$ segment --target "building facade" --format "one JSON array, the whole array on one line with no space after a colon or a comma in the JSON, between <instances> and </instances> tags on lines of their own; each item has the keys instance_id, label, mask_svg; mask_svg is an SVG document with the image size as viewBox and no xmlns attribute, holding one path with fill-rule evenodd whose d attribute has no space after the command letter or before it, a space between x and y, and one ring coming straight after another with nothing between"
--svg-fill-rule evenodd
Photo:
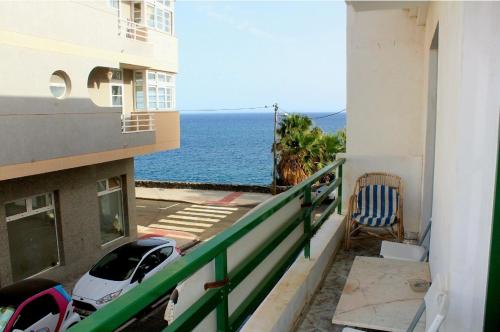
<instances>
[{"instance_id":1,"label":"building facade","mask_svg":"<svg viewBox=\"0 0 500 332\"><path fill-rule=\"evenodd\" d=\"M178 148L180 143L179 115L175 110L175 77L178 69L177 42L174 31L174 2L165 0L108 1L0 2L0 71L4 79L0 84L0 137L4 143L0 155L0 287L34 275L57 279L63 282L77 277L106 252L136 237L134 172L133 157L137 155Z\"/></svg>"}]
</instances>

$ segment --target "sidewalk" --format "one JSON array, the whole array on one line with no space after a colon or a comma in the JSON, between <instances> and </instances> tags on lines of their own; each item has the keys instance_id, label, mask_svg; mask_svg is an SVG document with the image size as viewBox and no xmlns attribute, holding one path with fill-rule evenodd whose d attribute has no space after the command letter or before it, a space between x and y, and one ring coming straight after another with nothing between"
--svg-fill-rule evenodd
<instances>
[{"instance_id":1,"label":"sidewalk","mask_svg":"<svg viewBox=\"0 0 500 332\"><path fill-rule=\"evenodd\" d=\"M156 188L136 187L136 198L141 199L146 199L161 200L177 202L185 202L195 204L206 204L236 206L255 206L263 202L272 197L272 194L235 192L227 191L206 190L192 189L176 189Z\"/></svg>"}]
</instances>

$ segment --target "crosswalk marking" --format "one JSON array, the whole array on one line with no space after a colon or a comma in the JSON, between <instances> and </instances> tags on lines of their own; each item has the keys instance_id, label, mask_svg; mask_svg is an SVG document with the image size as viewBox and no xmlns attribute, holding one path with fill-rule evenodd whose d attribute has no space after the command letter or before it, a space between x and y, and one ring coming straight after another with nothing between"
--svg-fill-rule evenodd
<instances>
[{"instance_id":1,"label":"crosswalk marking","mask_svg":"<svg viewBox=\"0 0 500 332\"><path fill-rule=\"evenodd\" d=\"M191 205L191 207L200 208L210 209L219 210L237 211L238 209L239 208L229 207L212 206L200 205Z\"/></svg>"},{"instance_id":2,"label":"crosswalk marking","mask_svg":"<svg viewBox=\"0 0 500 332\"><path fill-rule=\"evenodd\" d=\"M218 211L213 210L197 208L185 208L184 210L188 211L201 212L207 212L211 213L224 214L229 215L233 213L233 211L226 211L216 210Z\"/></svg>"},{"instance_id":3,"label":"crosswalk marking","mask_svg":"<svg viewBox=\"0 0 500 332\"><path fill-rule=\"evenodd\" d=\"M192 233L202 233L214 225L240 209L236 207L228 207L204 205L198 205L194 204L177 211L172 211L170 215L162 213L163 219L158 219L155 224L150 224L149 227L160 229L175 231L182 231ZM176 203L171 205L157 208L164 211L176 206L180 203Z\"/></svg>"},{"instance_id":4,"label":"crosswalk marking","mask_svg":"<svg viewBox=\"0 0 500 332\"><path fill-rule=\"evenodd\" d=\"M178 211L175 213L180 214L190 215L197 216L213 217L218 218L223 218L227 217L227 215L213 214L207 213L203 213L184 211Z\"/></svg>"},{"instance_id":5,"label":"crosswalk marking","mask_svg":"<svg viewBox=\"0 0 500 332\"><path fill-rule=\"evenodd\" d=\"M164 229L169 230L175 230L188 232L195 233L201 233L205 231L205 229L195 228L187 227L183 227L171 225L156 224L152 224L148 227Z\"/></svg>"},{"instance_id":6,"label":"crosswalk marking","mask_svg":"<svg viewBox=\"0 0 500 332\"><path fill-rule=\"evenodd\" d=\"M219 219L218 219L202 217L189 216L177 215L173 214L173 215L166 216L169 218L172 218L188 220L199 221L215 222L219 222L221 220Z\"/></svg>"},{"instance_id":7,"label":"crosswalk marking","mask_svg":"<svg viewBox=\"0 0 500 332\"><path fill-rule=\"evenodd\" d=\"M157 221L161 223L173 224L184 225L198 227L205 227L207 228L212 227L213 224L202 223L187 221L174 220L166 219L161 219Z\"/></svg>"},{"instance_id":8,"label":"crosswalk marking","mask_svg":"<svg viewBox=\"0 0 500 332\"><path fill-rule=\"evenodd\" d=\"M176 203L174 204L169 206L158 208L161 210L165 210L171 208L180 204L181 203Z\"/></svg>"}]
</instances>

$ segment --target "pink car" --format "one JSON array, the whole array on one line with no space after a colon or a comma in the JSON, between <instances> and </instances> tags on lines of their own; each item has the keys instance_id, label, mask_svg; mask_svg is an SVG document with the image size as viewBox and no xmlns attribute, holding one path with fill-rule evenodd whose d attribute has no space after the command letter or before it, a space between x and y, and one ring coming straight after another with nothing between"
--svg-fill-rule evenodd
<instances>
[{"instance_id":1,"label":"pink car","mask_svg":"<svg viewBox=\"0 0 500 332\"><path fill-rule=\"evenodd\" d=\"M64 331L81 320L80 318L73 310L72 300L70 296L59 283L49 280L36 278L38 279L28 279L0 289L0 331L5 332L28 331L55 332Z\"/></svg>"}]
</instances>

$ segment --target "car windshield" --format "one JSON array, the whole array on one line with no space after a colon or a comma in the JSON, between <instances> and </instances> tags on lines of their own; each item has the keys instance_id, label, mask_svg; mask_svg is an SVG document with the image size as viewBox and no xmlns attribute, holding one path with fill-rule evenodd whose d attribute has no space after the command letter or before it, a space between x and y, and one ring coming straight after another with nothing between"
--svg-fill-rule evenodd
<instances>
[{"instance_id":1,"label":"car windshield","mask_svg":"<svg viewBox=\"0 0 500 332\"><path fill-rule=\"evenodd\" d=\"M122 281L129 278L145 253L149 250L149 248L129 246L126 245L119 248L104 256L89 272L90 275L98 278L116 281Z\"/></svg>"},{"instance_id":2,"label":"car windshield","mask_svg":"<svg viewBox=\"0 0 500 332\"><path fill-rule=\"evenodd\" d=\"M10 306L5 306L0 307L0 331L4 331L4 330L15 311L15 308Z\"/></svg>"}]
</instances>

